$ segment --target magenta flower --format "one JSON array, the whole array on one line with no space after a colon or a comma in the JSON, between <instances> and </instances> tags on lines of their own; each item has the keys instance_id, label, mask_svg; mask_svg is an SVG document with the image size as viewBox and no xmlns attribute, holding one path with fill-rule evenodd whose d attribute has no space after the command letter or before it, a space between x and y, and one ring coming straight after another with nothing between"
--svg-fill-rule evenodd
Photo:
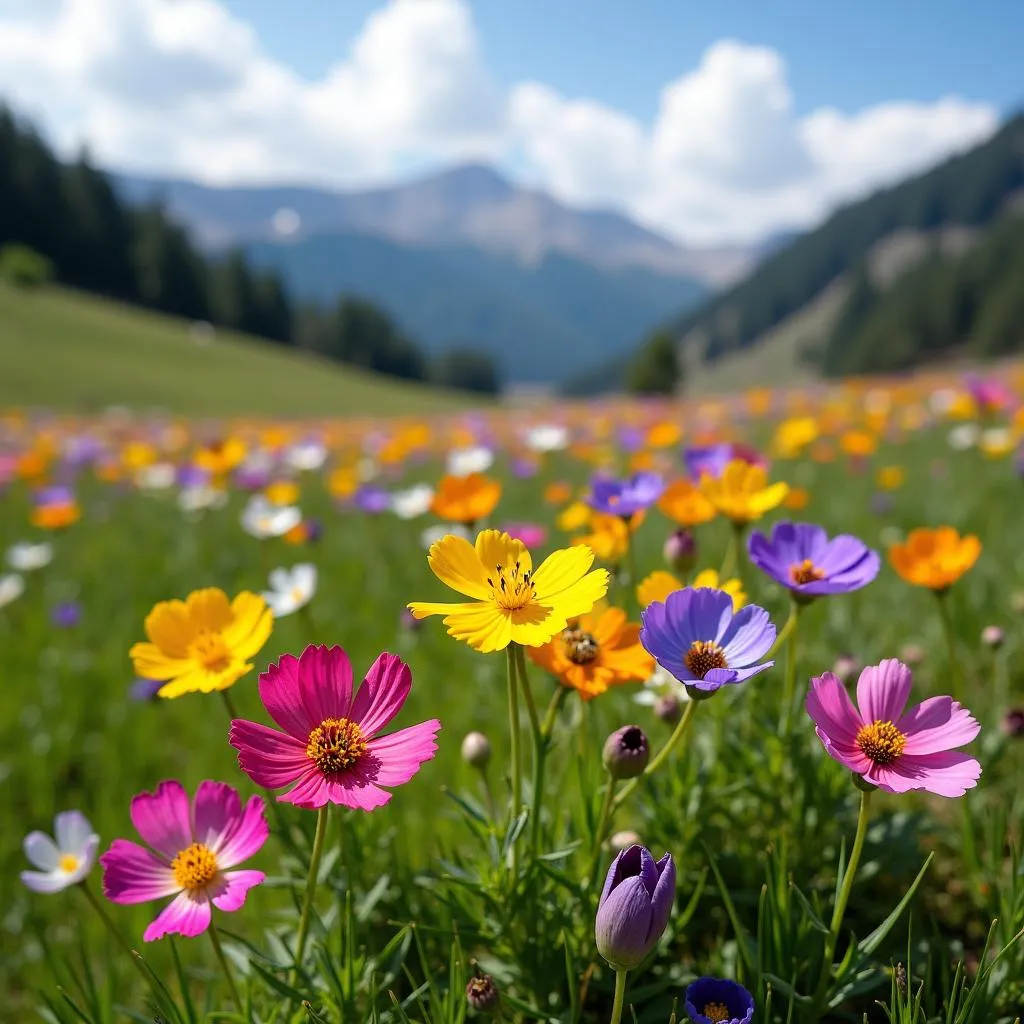
<instances>
[{"instance_id":1,"label":"magenta flower","mask_svg":"<svg viewBox=\"0 0 1024 1024\"><path fill-rule=\"evenodd\" d=\"M983 769L977 760L954 749L973 741L981 727L968 711L949 696L932 697L904 712L912 682L910 669L897 659L886 659L877 665L864 668L857 682L857 709L840 681L832 672L813 679L806 703L807 712L815 723L817 734L830 756L879 789L896 794L919 788L940 796L959 797L976 785Z\"/></svg>"},{"instance_id":2,"label":"magenta flower","mask_svg":"<svg viewBox=\"0 0 1024 1024\"><path fill-rule=\"evenodd\" d=\"M199 785L191 806L185 789L178 781L165 781L152 793L141 793L132 800L131 817L136 830L152 849L118 838L101 857L104 895L117 904L133 904L175 896L147 928L143 937L148 943L173 933L192 938L208 929L211 919L211 904L223 912L237 911L244 905L248 890L266 879L262 870L232 870L260 850L270 833L264 815L265 803L262 797L252 796L243 810L238 792L228 784L206 780Z\"/></svg>"},{"instance_id":3,"label":"magenta flower","mask_svg":"<svg viewBox=\"0 0 1024 1024\"><path fill-rule=\"evenodd\" d=\"M333 803L369 811L386 804L393 795L383 788L406 784L436 751L435 736L441 725L436 718L386 735L379 735L405 704L411 687L411 670L395 654L383 653L376 659L359 688L353 693L353 674L348 656L341 647L308 646L299 659L287 654L259 677L259 691L266 710L284 732L245 720L232 721L229 741L239 752L239 765L258 785L271 789L295 785L278 799L311 810Z\"/></svg>"}]
</instances>

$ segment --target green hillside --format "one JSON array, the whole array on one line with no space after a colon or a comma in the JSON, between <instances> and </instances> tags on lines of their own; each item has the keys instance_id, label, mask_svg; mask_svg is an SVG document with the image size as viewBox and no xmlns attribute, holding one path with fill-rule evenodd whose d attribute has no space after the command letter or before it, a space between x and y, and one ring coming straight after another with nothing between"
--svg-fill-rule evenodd
<instances>
[{"instance_id":1,"label":"green hillside","mask_svg":"<svg viewBox=\"0 0 1024 1024\"><path fill-rule=\"evenodd\" d=\"M479 406L483 400L456 392L437 390L342 366L303 351L220 330L209 344L198 344L190 338L188 322L62 289L25 292L0 285L0 406L40 406L91 412L114 404L200 415L358 416L438 413Z\"/></svg>"}]
</instances>

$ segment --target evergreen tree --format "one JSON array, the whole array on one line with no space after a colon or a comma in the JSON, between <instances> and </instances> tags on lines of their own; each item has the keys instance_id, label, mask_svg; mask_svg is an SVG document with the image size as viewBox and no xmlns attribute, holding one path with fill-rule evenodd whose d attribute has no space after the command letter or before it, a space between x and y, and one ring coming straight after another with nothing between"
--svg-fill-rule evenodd
<instances>
[{"instance_id":1,"label":"evergreen tree","mask_svg":"<svg viewBox=\"0 0 1024 1024\"><path fill-rule=\"evenodd\" d=\"M681 375L681 367L679 355L679 345L675 337L666 329L654 333L638 352L627 373L627 387L632 392L640 394L673 394L679 389Z\"/></svg>"}]
</instances>

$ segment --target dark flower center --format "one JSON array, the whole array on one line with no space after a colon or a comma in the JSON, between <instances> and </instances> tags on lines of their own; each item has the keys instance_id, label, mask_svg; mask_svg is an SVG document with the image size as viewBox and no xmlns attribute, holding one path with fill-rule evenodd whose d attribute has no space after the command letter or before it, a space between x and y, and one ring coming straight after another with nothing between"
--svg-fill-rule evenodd
<instances>
[{"instance_id":1,"label":"dark flower center","mask_svg":"<svg viewBox=\"0 0 1024 1024\"><path fill-rule=\"evenodd\" d=\"M565 656L573 663L579 665L589 664L597 658L600 648L598 642L591 633L584 631L577 627L570 627L562 631L561 637L564 645Z\"/></svg>"},{"instance_id":2,"label":"dark flower center","mask_svg":"<svg viewBox=\"0 0 1024 1024\"><path fill-rule=\"evenodd\" d=\"M642 730L638 727L630 727L622 732L619 742L620 748L623 752L634 753L642 751L647 745L646 738Z\"/></svg>"},{"instance_id":3,"label":"dark flower center","mask_svg":"<svg viewBox=\"0 0 1024 1024\"><path fill-rule=\"evenodd\" d=\"M723 1003L719 1002L710 1002L704 1006L702 1013L710 1022L724 1022L730 1020L731 1016L727 1006Z\"/></svg>"},{"instance_id":4,"label":"dark flower center","mask_svg":"<svg viewBox=\"0 0 1024 1024\"><path fill-rule=\"evenodd\" d=\"M310 732L307 743L306 753L323 775L330 775L351 767L367 752L368 748L358 723L345 718L327 718Z\"/></svg>"},{"instance_id":5,"label":"dark flower center","mask_svg":"<svg viewBox=\"0 0 1024 1024\"><path fill-rule=\"evenodd\" d=\"M683 659L688 670L699 679L704 679L709 670L729 668L723 649L715 641L694 641Z\"/></svg>"},{"instance_id":6,"label":"dark flower center","mask_svg":"<svg viewBox=\"0 0 1024 1024\"><path fill-rule=\"evenodd\" d=\"M903 752L907 738L891 721L876 720L872 723L861 727L856 736L857 745L865 755L876 764L887 765L896 760Z\"/></svg>"},{"instance_id":7,"label":"dark flower center","mask_svg":"<svg viewBox=\"0 0 1024 1024\"><path fill-rule=\"evenodd\" d=\"M791 565L789 572L791 581L797 585L802 585L814 582L825 578L827 574L825 571L815 566L810 559L804 559L801 563Z\"/></svg>"}]
</instances>

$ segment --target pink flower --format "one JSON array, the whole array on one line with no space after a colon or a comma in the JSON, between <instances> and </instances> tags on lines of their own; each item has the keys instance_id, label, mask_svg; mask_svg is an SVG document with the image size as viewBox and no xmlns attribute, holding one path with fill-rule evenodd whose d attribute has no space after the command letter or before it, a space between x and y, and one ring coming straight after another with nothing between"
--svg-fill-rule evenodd
<instances>
[{"instance_id":1,"label":"pink flower","mask_svg":"<svg viewBox=\"0 0 1024 1024\"><path fill-rule=\"evenodd\" d=\"M863 669L856 684L859 709L854 706L840 680L832 672L813 679L806 703L807 712L816 724L816 732L830 756L878 788L895 794L920 788L940 796L958 797L976 785L982 770L978 760L954 750L975 739L981 727L968 711L948 696L932 697L903 713L911 688L911 669L894 658Z\"/></svg>"},{"instance_id":2,"label":"pink flower","mask_svg":"<svg viewBox=\"0 0 1024 1024\"><path fill-rule=\"evenodd\" d=\"M144 932L144 941L153 941L171 933L193 938L207 929L211 920L211 903L221 911L237 911L244 905L248 890L264 881L265 873L254 870L231 870L260 850L269 835L263 798L253 795L243 810L237 790L227 784L208 780L200 783L191 806L185 788L177 781L163 781L153 793L141 793L132 800L131 817L136 830L152 850L125 839L117 839L101 857L104 894L116 904L133 904L175 896Z\"/></svg>"},{"instance_id":3,"label":"pink flower","mask_svg":"<svg viewBox=\"0 0 1024 1024\"><path fill-rule=\"evenodd\" d=\"M504 525L503 529L512 537L519 540L528 548L532 550L543 546L547 538L547 530L543 525L529 522L516 522Z\"/></svg>"},{"instance_id":4,"label":"pink flower","mask_svg":"<svg viewBox=\"0 0 1024 1024\"><path fill-rule=\"evenodd\" d=\"M271 789L296 784L278 799L310 810L332 803L370 811L387 803L393 794L382 788L406 784L436 751L435 737L441 723L435 719L385 735L379 734L404 706L411 687L411 671L396 655L381 653L354 694L352 670L348 656L341 647L308 646L299 658L287 654L259 677L259 691L266 710L284 732L245 720L232 721L229 741L239 752L239 765L258 785Z\"/></svg>"}]
</instances>

